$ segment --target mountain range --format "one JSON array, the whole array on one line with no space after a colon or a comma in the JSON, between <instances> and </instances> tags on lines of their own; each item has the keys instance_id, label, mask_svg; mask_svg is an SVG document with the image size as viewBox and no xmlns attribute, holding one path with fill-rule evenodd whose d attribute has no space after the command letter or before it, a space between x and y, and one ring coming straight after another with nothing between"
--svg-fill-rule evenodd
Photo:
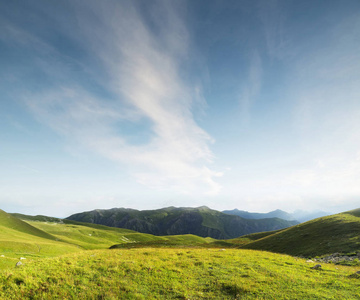
<instances>
[{"instance_id":1,"label":"mountain range","mask_svg":"<svg viewBox=\"0 0 360 300\"><path fill-rule=\"evenodd\" d=\"M19 214L8 214L0 209L0 253L30 253L46 257L66 253L79 251L79 249L95 249L149 247L212 247L248 249L260 250L299 256L312 257L338 253L344 255L354 256L360 258L360 209L354 210L315 219L286 228L272 231L254 233L231 239L219 240L208 237L206 238L190 234L182 235L172 235L160 236L142 233L127 229L112 227L90 223L84 223L65 219L61 219L44 216L31 216ZM216 216L218 212L204 207L193 209L186 208L185 210L196 211L205 211L205 215L210 212ZM181 211L185 208L167 208L160 211L165 214L164 210L170 211L172 210ZM5 264L11 264L13 261L0 260L0 267ZM231 217L240 218L236 216Z\"/></svg>"},{"instance_id":2,"label":"mountain range","mask_svg":"<svg viewBox=\"0 0 360 300\"><path fill-rule=\"evenodd\" d=\"M116 208L105 210L100 209L74 214L65 219L81 222L99 224L114 227L130 229L139 232L162 236L167 235L193 234L202 237L211 237L217 239L229 239L256 232L269 231L282 229L299 223L293 220L286 220L275 217L271 218L255 219L246 219L242 217L225 213L211 209L205 206L195 208L183 208L170 207L154 210L139 210L124 208Z\"/></svg>"},{"instance_id":3,"label":"mountain range","mask_svg":"<svg viewBox=\"0 0 360 300\"><path fill-rule=\"evenodd\" d=\"M223 213L240 216L240 217L248 219L252 219L275 218L279 218L290 221L295 220L301 223L317 218L325 216L330 215L330 213L322 211L308 212L309 211L297 210L292 213L288 213L284 211L279 209L266 213L255 213L242 210L234 209L232 210L227 210L223 211Z\"/></svg>"}]
</instances>

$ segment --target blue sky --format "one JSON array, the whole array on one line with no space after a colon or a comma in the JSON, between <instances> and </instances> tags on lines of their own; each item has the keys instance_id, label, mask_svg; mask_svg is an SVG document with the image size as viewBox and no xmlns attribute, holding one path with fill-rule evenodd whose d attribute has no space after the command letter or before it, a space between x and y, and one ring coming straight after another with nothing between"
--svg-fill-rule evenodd
<instances>
[{"instance_id":1,"label":"blue sky","mask_svg":"<svg viewBox=\"0 0 360 300\"><path fill-rule=\"evenodd\" d=\"M65 217L73 213L99 208L126 207L141 209L153 209L168 206L207 206L219 210L236 208L252 211L264 212L279 208L290 212L298 209L336 212L359 207L360 185L360 2L356 0L264 1L38 1L1 1L0 9L0 206L4 211Z\"/></svg>"}]
</instances>

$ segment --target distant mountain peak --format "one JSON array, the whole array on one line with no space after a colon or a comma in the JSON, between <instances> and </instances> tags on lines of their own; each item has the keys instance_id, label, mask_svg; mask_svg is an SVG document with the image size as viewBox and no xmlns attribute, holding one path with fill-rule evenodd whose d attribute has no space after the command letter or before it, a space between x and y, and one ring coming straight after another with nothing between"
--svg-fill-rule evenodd
<instances>
[{"instance_id":1,"label":"distant mountain peak","mask_svg":"<svg viewBox=\"0 0 360 300\"><path fill-rule=\"evenodd\" d=\"M242 235L256 232L280 229L295 225L295 222L281 219L272 218L261 220L247 220L238 216L230 215L211 209L206 206L201 206L196 208L188 207L174 208L176 207L170 207L154 210L145 210L141 211L129 209L116 209L85 212L72 215L66 219L77 221L98 224L114 227L129 229L144 233L148 233L156 235L168 235L191 234L197 235L203 237L211 237L219 239L226 239L238 237Z\"/></svg>"},{"instance_id":2,"label":"distant mountain peak","mask_svg":"<svg viewBox=\"0 0 360 300\"><path fill-rule=\"evenodd\" d=\"M235 209L232 210L227 210L223 211L224 213L239 216L243 218L250 219L276 218L278 218L290 221L292 220L296 220L300 222L304 222L313 219L329 215L331 214L326 212L320 211L313 212L298 210L293 213L289 213L279 209L274 210L267 213L256 213Z\"/></svg>"}]
</instances>

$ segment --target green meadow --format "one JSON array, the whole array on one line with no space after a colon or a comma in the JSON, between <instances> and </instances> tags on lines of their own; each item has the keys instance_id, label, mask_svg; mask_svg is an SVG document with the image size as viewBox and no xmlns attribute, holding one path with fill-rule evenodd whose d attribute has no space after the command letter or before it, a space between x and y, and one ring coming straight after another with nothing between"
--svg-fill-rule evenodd
<instances>
[{"instance_id":1,"label":"green meadow","mask_svg":"<svg viewBox=\"0 0 360 300\"><path fill-rule=\"evenodd\" d=\"M300 241L291 248L290 243L296 238L301 239L300 227L306 238L311 229L316 238L322 230L325 236L329 231L336 237L336 232L327 229L335 224L342 236L339 240L339 246L346 250L358 250L358 230L359 216L356 211L322 218L308 222L280 231L254 234L230 240L217 240L190 235L168 236L156 236L134 232L130 230L56 219L30 218L23 216L21 220L0 210L0 299L360 299L360 283L359 266L348 266L322 263L321 269L311 269L316 264L303 258L273 252L287 252L301 245ZM335 252L321 244L315 238L302 249L317 255ZM264 249L250 250L243 247L260 247L258 243L262 243ZM279 247L277 251L265 248L275 244ZM345 230L349 231L344 238ZM20 261L21 265L15 266Z\"/></svg>"},{"instance_id":2,"label":"green meadow","mask_svg":"<svg viewBox=\"0 0 360 300\"><path fill-rule=\"evenodd\" d=\"M245 241L243 247L258 250L264 250L278 253L291 254L289 255L311 257L320 256L337 252L344 253L353 253L360 252L360 209L350 211L316 219L285 229L273 232L265 233L263 237L261 234L256 234L242 237L238 239L239 244L245 238L253 238L252 242Z\"/></svg>"},{"instance_id":3,"label":"green meadow","mask_svg":"<svg viewBox=\"0 0 360 300\"><path fill-rule=\"evenodd\" d=\"M3 270L0 274L0 298L5 299L170 299L360 299L360 279L350 276L358 269L328 264L320 270L310 269L312 265L304 260L289 256L251 250L221 249L173 249L135 248L137 249L95 250L78 252L57 257L38 260L29 259L25 264L17 268Z\"/></svg>"}]
</instances>

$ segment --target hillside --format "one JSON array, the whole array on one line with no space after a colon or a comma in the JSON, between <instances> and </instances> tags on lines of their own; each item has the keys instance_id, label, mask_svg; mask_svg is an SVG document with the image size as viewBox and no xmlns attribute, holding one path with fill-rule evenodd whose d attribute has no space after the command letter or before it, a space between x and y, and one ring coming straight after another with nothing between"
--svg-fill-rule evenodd
<instances>
[{"instance_id":1,"label":"hillside","mask_svg":"<svg viewBox=\"0 0 360 300\"><path fill-rule=\"evenodd\" d=\"M162 236L156 236L125 229L109 227L101 225L65 220L43 216L31 216L15 214L23 219L22 220L5 212L0 210L0 270L4 268L14 266L18 261L20 257L25 257L27 261L40 259L46 257L58 256L63 254L94 249L108 249L113 246L130 248L139 247L159 247L210 246L214 240L210 238L204 238L192 235ZM214 247L218 247L215 243Z\"/></svg>"},{"instance_id":2,"label":"hillside","mask_svg":"<svg viewBox=\"0 0 360 300\"><path fill-rule=\"evenodd\" d=\"M250 220L242 218L238 216L230 215L202 206L197 208L179 208L171 207L155 210L146 210L142 211L131 209L119 208L115 208L107 210L96 210L75 214L66 219L69 220L106 225L107 226L131 229L139 232L152 234L161 236L166 235L192 234L204 237L211 237L217 239L228 239L251 233L281 229L291 226L298 222L292 221L288 221L277 218Z\"/></svg>"},{"instance_id":3,"label":"hillside","mask_svg":"<svg viewBox=\"0 0 360 300\"><path fill-rule=\"evenodd\" d=\"M0 262L0 269L9 266L14 266L20 257L43 257L54 256L79 251L78 246L64 242L52 234L25 222L1 210L0 211L0 251L1 255Z\"/></svg>"},{"instance_id":4,"label":"hillside","mask_svg":"<svg viewBox=\"0 0 360 300\"><path fill-rule=\"evenodd\" d=\"M111 247L125 247L129 248L149 246L158 246L162 245L167 247L173 245L181 246L188 245L193 246L207 244L213 241L212 239L206 239L201 237L189 235L169 236L156 236L149 234L141 233L126 229L109 227L101 225L64 220L63 224L50 223L34 221L27 221L32 225L52 234L60 239L69 243L77 245L84 249L107 249Z\"/></svg>"},{"instance_id":5,"label":"hillside","mask_svg":"<svg viewBox=\"0 0 360 300\"><path fill-rule=\"evenodd\" d=\"M213 242L214 240L210 238L205 238L192 235L160 236L155 236L150 234L140 233L132 230L120 228L110 227L103 225L66 220L44 216L32 216L21 214L11 214L13 220L16 220L36 230L52 237L52 239L73 245L75 245L80 249L107 249L112 246L121 247L143 247L147 245L162 246L168 247L173 245L180 246L188 245L192 246L208 244ZM15 215L22 219L14 218Z\"/></svg>"},{"instance_id":6,"label":"hillside","mask_svg":"<svg viewBox=\"0 0 360 300\"><path fill-rule=\"evenodd\" d=\"M343 253L360 252L360 209L356 209L351 211L315 219L289 228L278 231L272 234L250 242L240 247L251 249L262 250L299 256L307 256L311 257L334 253L338 252Z\"/></svg>"},{"instance_id":7,"label":"hillside","mask_svg":"<svg viewBox=\"0 0 360 300\"><path fill-rule=\"evenodd\" d=\"M5 228L19 232L19 233L31 235L45 239L56 240L56 237L53 236L39 229L34 227L23 221L9 214L2 210L0 210L0 225L2 228L1 233L3 237L5 232L6 232Z\"/></svg>"},{"instance_id":8,"label":"hillside","mask_svg":"<svg viewBox=\"0 0 360 300\"><path fill-rule=\"evenodd\" d=\"M0 210L0 299L7 299L79 299L107 298L122 299L138 298L143 299L260 299L356 299L360 285L358 267L324 264L320 270L311 269L316 263L295 257L267 252L269 251L312 256L337 252L353 252L359 250L360 238L360 209L322 218L288 228L266 232L255 233L224 241L192 235L158 236L136 232L132 230L41 216L18 215L23 221ZM217 211L211 211L213 219L208 215L203 223L208 224L221 219ZM26 258L20 267L14 267L20 257ZM329 246L329 240L332 244L331 252L323 249ZM209 213L207 208L202 207L198 209ZM263 251L248 250L243 248L257 249L257 247Z\"/></svg>"}]
</instances>

